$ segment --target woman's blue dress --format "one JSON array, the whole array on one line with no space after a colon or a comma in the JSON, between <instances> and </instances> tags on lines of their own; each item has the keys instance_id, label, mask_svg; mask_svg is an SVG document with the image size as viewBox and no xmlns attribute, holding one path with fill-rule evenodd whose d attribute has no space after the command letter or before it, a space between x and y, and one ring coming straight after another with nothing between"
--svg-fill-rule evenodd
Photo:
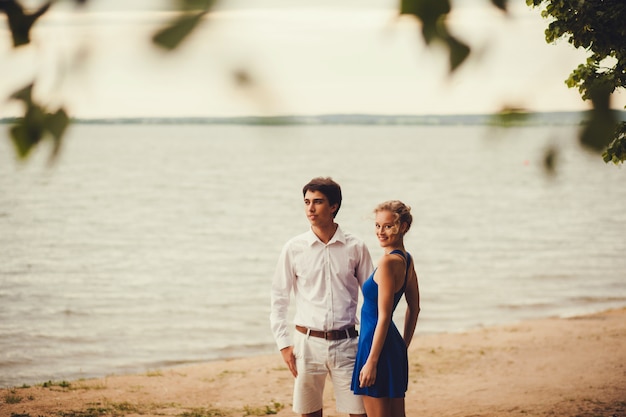
<instances>
[{"instance_id":1,"label":"woman's blue dress","mask_svg":"<svg viewBox=\"0 0 626 417\"><path fill-rule=\"evenodd\" d=\"M375 382L372 386L360 388L359 383L359 374L369 355L372 345L374 332L378 318L378 284L373 280L375 270L363 285L362 289L364 300L361 310L361 321L358 348L352 380L351 387L355 394L381 398L387 397L392 398L404 398L408 385L408 360L406 343L392 320L390 324L377 366L377 374ZM411 256L395 249L391 254L396 253L401 255L408 262L403 286L394 296L392 314L405 291Z\"/></svg>"}]
</instances>

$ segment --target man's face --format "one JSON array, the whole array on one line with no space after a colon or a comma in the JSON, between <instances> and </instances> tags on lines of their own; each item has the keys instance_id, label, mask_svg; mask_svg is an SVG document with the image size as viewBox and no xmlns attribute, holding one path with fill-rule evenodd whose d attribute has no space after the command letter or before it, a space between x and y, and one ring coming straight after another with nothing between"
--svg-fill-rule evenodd
<instances>
[{"instance_id":1,"label":"man's face","mask_svg":"<svg viewBox=\"0 0 626 417\"><path fill-rule=\"evenodd\" d=\"M310 190L305 193L304 200L305 213L312 226L317 227L323 227L331 225L334 223L333 213L337 210L337 203L331 206L326 196L322 193L318 191L310 191Z\"/></svg>"}]
</instances>

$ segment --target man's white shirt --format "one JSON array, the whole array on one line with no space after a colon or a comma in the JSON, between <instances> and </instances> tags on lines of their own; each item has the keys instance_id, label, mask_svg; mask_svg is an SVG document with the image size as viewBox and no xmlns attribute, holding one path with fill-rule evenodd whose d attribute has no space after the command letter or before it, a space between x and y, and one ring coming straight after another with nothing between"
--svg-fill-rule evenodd
<instances>
[{"instance_id":1,"label":"man's white shirt","mask_svg":"<svg viewBox=\"0 0 626 417\"><path fill-rule=\"evenodd\" d=\"M371 273L373 269L371 257L365 243L349 233L344 233L339 226L332 238L326 245L310 230L289 240L284 246L279 257L271 288L271 308L270 321L273 334L279 349L292 345L289 333L288 312L292 291L296 308L294 324L317 330L327 331L332 330L342 330L358 323L357 308L359 289Z\"/></svg>"}]
</instances>

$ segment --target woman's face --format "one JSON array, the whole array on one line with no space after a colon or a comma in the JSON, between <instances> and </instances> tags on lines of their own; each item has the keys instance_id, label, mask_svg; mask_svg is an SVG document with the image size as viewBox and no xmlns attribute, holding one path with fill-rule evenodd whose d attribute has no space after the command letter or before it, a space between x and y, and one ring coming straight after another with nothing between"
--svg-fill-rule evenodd
<instances>
[{"instance_id":1,"label":"woman's face","mask_svg":"<svg viewBox=\"0 0 626 417\"><path fill-rule=\"evenodd\" d=\"M384 248L387 247L394 247L401 244L402 236L400 233L400 226L396 221L394 214L387 210L383 210L376 212L375 225L376 235L379 241L380 246Z\"/></svg>"}]
</instances>

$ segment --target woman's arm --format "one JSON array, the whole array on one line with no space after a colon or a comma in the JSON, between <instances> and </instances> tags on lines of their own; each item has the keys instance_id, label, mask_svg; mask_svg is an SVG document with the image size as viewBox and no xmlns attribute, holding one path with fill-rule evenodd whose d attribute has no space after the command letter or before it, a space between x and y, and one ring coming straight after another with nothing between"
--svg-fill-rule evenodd
<instances>
[{"instance_id":1,"label":"woman's arm","mask_svg":"<svg viewBox=\"0 0 626 417\"><path fill-rule=\"evenodd\" d=\"M408 348L412 340L416 326L420 309L420 300L418 280L412 261L409 270L409 276L407 280L407 285L405 291L405 298L407 303L407 307L405 317L403 338Z\"/></svg>"},{"instance_id":2,"label":"woman's arm","mask_svg":"<svg viewBox=\"0 0 626 417\"><path fill-rule=\"evenodd\" d=\"M378 319L374 333L372 345L368 358L361 370L359 376L360 387L365 387L373 385L376 379L377 365L385 340L392 317L393 301L396 283L396 277L398 273L404 274L404 263L399 259L395 259L390 255L384 255L380 261L374 279L377 283L378 287Z\"/></svg>"}]
</instances>

